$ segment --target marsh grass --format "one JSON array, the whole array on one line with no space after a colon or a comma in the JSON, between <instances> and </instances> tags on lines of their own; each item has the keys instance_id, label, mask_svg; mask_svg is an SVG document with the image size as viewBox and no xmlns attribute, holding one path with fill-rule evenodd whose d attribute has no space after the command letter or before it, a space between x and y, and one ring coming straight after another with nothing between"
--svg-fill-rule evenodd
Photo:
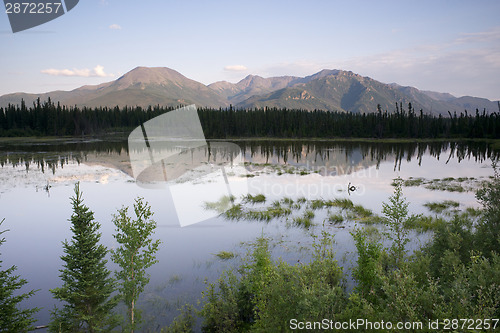
<instances>
[{"instance_id":1,"label":"marsh grass","mask_svg":"<svg viewBox=\"0 0 500 333\"><path fill-rule=\"evenodd\" d=\"M461 184L451 183L451 181L447 180L445 181L437 181L432 183L425 186L425 188L432 190L446 191L451 192L457 192L461 193L466 191L466 190Z\"/></svg>"},{"instance_id":2,"label":"marsh grass","mask_svg":"<svg viewBox=\"0 0 500 333\"><path fill-rule=\"evenodd\" d=\"M312 218L311 218L306 215L302 216L296 217L293 219L293 225L299 227L306 228L304 229L309 229L313 224Z\"/></svg>"},{"instance_id":3,"label":"marsh grass","mask_svg":"<svg viewBox=\"0 0 500 333\"><path fill-rule=\"evenodd\" d=\"M456 178L452 177L446 177L441 179L437 178L431 180L423 178L416 178L410 177L403 181L403 187L414 187L423 186L427 189L432 190L455 192L461 193L464 192L474 191L481 187L485 185L485 182L478 179L474 177L460 177ZM392 186L396 185L393 181Z\"/></svg>"},{"instance_id":4,"label":"marsh grass","mask_svg":"<svg viewBox=\"0 0 500 333\"><path fill-rule=\"evenodd\" d=\"M327 219L330 223L331 224L339 224L343 222L344 221L344 217L340 214L329 214Z\"/></svg>"},{"instance_id":5,"label":"marsh grass","mask_svg":"<svg viewBox=\"0 0 500 333\"><path fill-rule=\"evenodd\" d=\"M205 202L203 207L207 210L212 210L217 212L221 214L225 212L232 207L235 200L235 196L222 196L218 201L214 202Z\"/></svg>"},{"instance_id":6,"label":"marsh grass","mask_svg":"<svg viewBox=\"0 0 500 333\"><path fill-rule=\"evenodd\" d=\"M352 201L350 199L344 198L335 198L337 199L330 200L318 199L310 200L309 203L309 207L314 210L319 209L331 207L337 207L345 210L349 210L353 209L354 205Z\"/></svg>"},{"instance_id":7,"label":"marsh grass","mask_svg":"<svg viewBox=\"0 0 500 333\"><path fill-rule=\"evenodd\" d=\"M233 205L230 209L226 210L223 214L227 219L234 220L238 220L242 218L243 218L243 210L241 204L235 204L237 205Z\"/></svg>"},{"instance_id":8,"label":"marsh grass","mask_svg":"<svg viewBox=\"0 0 500 333\"><path fill-rule=\"evenodd\" d=\"M313 219L315 217L315 213L311 210L307 210L305 211L303 216L309 219Z\"/></svg>"},{"instance_id":9,"label":"marsh grass","mask_svg":"<svg viewBox=\"0 0 500 333\"><path fill-rule=\"evenodd\" d=\"M265 195L261 194L254 195L250 194L247 194L247 195L243 197L243 202L255 204L258 203L264 203L266 202L266 198Z\"/></svg>"},{"instance_id":10,"label":"marsh grass","mask_svg":"<svg viewBox=\"0 0 500 333\"><path fill-rule=\"evenodd\" d=\"M278 218L290 215L292 212L290 208L280 206L278 207L269 207L264 210L248 210L243 213L243 218L249 220L253 220L266 221L268 222L275 218Z\"/></svg>"},{"instance_id":11,"label":"marsh grass","mask_svg":"<svg viewBox=\"0 0 500 333\"><path fill-rule=\"evenodd\" d=\"M351 211L361 218L365 218L369 217L373 215L373 212L369 209L362 207L364 206L358 205L354 205L351 209Z\"/></svg>"},{"instance_id":12,"label":"marsh grass","mask_svg":"<svg viewBox=\"0 0 500 333\"><path fill-rule=\"evenodd\" d=\"M386 222L385 218L381 216L373 214L372 215L359 221L360 222L366 225L383 224L387 223Z\"/></svg>"},{"instance_id":13,"label":"marsh grass","mask_svg":"<svg viewBox=\"0 0 500 333\"><path fill-rule=\"evenodd\" d=\"M439 229L442 226L448 223L445 219L441 217L423 216L418 216L418 217L409 221L405 226L408 229L413 229L420 232L435 231Z\"/></svg>"},{"instance_id":14,"label":"marsh grass","mask_svg":"<svg viewBox=\"0 0 500 333\"><path fill-rule=\"evenodd\" d=\"M317 199L307 200L304 196L295 200L289 197L275 200L265 206L266 198L263 194L255 195L248 194L242 198L242 204L234 204L233 198L225 196L218 201L213 203L206 203L204 208L218 211L219 212L226 208L221 214L228 220L249 220L269 222L274 219L281 220L287 224L308 229L313 226L316 215L315 211L320 210L328 210L327 216L325 222L332 224L339 224L348 221L354 221L365 224L376 224L383 223L384 220L376 215L370 210L360 205L355 205L351 200L346 198L324 199ZM255 204L262 204L262 206L251 208L247 206ZM331 208L334 212L330 213Z\"/></svg>"},{"instance_id":15,"label":"marsh grass","mask_svg":"<svg viewBox=\"0 0 500 333\"><path fill-rule=\"evenodd\" d=\"M235 254L233 252L223 251L218 252L220 253L215 254L219 259L223 260L227 260L231 259L235 257Z\"/></svg>"},{"instance_id":16,"label":"marsh grass","mask_svg":"<svg viewBox=\"0 0 500 333\"><path fill-rule=\"evenodd\" d=\"M314 210L319 209L321 209L325 207L326 206L326 202L324 200L320 199L314 199L316 200L311 200L309 203L309 207Z\"/></svg>"},{"instance_id":17,"label":"marsh grass","mask_svg":"<svg viewBox=\"0 0 500 333\"><path fill-rule=\"evenodd\" d=\"M448 200L444 200L446 201L438 202L429 202L423 205L426 207L432 212L440 214L441 213L452 208L457 208L461 205L460 204L459 202Z\"/></svg>"},{"instance_id":18,"label":"marsh grass","mask_svg":"<svg viewBox=\"0 0 500 333\"><path fill-rule=\"evenodd\" d=\"M409 177L409 179L405 180L404 179L403 186L408 187L420 186L421 185L425 183L425 179L423 178L417 178ZM393 186L396 184L392 183Z\"/></svg>"},{"instance_id":19,"label":"marsh grass","mask_svg":"<svg viewBox=\"0 0 500 333\"><path fill-rule=\"evenodd\" d=\"M349 199L343 198L344 199L337 198L332 201L328 201L330 202L328 204L335 207L338 207L345 210L349 210L353 208L354 206L353 202Z\"/></svg>"}]
</instances>

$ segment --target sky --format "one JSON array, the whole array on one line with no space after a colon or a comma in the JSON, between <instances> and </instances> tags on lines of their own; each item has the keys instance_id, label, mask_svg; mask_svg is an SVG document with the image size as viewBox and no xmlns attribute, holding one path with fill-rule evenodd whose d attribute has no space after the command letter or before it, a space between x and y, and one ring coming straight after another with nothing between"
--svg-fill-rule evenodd
<instances>
[{"instance_id":1,"label":"sky","mask_svg":"<svg viewBox=\"0 0 500 333\"><path fill-rule=\"evenodd\" d=\"M266 77L286 75L307 76L324 69L344 69L387 83L395 83L420 89L450 93L458 97L466 95L500 100L500 0L430 0L366 1L356 0L334 1L290 1L269 0L238 1L92 0L80 0L77 6L59 18L23 32L12 33L6 12L0 13L0 95L17 92L41 93L56 90L71 90L84 85L92 85L114 80L137 66L168 67L176 70L188 78L207 84L222 80L235 83L250 74Z\"/></svg>"}]
</instances>

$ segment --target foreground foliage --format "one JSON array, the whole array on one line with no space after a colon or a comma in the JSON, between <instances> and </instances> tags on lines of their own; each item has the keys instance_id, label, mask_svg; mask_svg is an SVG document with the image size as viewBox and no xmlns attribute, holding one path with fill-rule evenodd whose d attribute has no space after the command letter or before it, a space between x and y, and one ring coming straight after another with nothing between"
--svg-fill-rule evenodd
<instances>
[{"instance_id":1,"label":"foreground foliage","mask_svg":"<svg viewBox=\"0 0 500 333\"><path fill-rule=\"evenodd\" d=\"M120 266L121 270L116 272L116 276L120 281L120 289L121 298L127 306L127 325L124 325L127 332L133 332L141 321L140 312L135 305L139 296L144 290L145 286L149 283L149 276L145 270L158 262L155 255L158 250L160 244L160 240L153 241L152 236L156 228L156 222L151 219L153 214L149 205L141 198L136 198L134 205L135 220L128 216L128 208L124 207L118 210L118 214L114 216L113 221L116 227L116 233L114 236L120 246L116 250L112 251L112 260Z\"/></svg>"},{"instance_id":2,"label":"foreground foliage","mask_svg":"<svg viewBox=\"0 0 500 333\"><path fill-rule=\"evenodd\" d=\"M380 241L371 237L368 229L358 229L352 233L357 250L357 261L352 270L355 288L348 292L344 282L345 276L335 259L332 250L332 236L323 231L321 238L315 240L313 259L306 264L291 265L280 260L273 261L266 239L262 237L257 240L247 261L235 270L226 272L218 281L209 285L203 296L205 302L200 314L203 319L203 332L251 332L288 331L299 322L319 323L325 318L338 322L361 318L372 322L419 323L423 326L408 327L407 331L434 332L443 330L443 319L466 318L482 320L500 318L500 257L498 252L500 237L500 179L495 166L495 175L491 183L485 186L478 192L477 197L484 207L478 224L475 218L477 214L457 213L448 221L443 220L435 225L433 239L426 246L410 255L407 250L408 230L422 217L408 216L408 204L402 194L402 180L396 180L394 194L383 207L386 225L390 231L389 246L385 247ZM342 329L346 332L358 332L371 331L368 326ZM494 321L481 326L478 330L493 331ZM439 327L430 327L429 323L439 319L441 323ZM309 327L309 331L319 331L320 325ZM500 323L496 323L496 330L500 329Z\"/></svg>"},{"instance_id":3,"label":"foreground foliage","mask_svg":"<svg viewBox=\"0 0 500 333\"><path fill-rule=\"evenodd\" d=\"M33 328L32 325L35 321L31 316L38 311L38 308L27 309L19 310L19 303L34 295L36 291L32 290L26 293L15 295L15 292L27 284L26 280L17 275L13 275L17 267L13 266L4 270L1 269L2 260L0 260L0 332L20 332L27 331ZM0 246L5 242L5 238L0 238ZM8 230L0 231L0 236L7 231ZM0 227L3 222L5 220L0 220Z\"/></svg>"},{"instance_id":4,"label":"foreground foliage","mask_svg":"<svg viewBox=\"0 0 500 333\"><path fill-rule=\"evenodd\" d=\"M331 250L332 237L325 233L322 238L316 241L314 247L314 259L310 264L296 265L291 265L280 260L276 262L272 262L267 239L263 237L258 238L248 259L237 271L229 271L215 283L209 285L203 296L206 302L201 314L204 319L203 332L236 332L254 330L265 332L276 331L287 331L289 318L295 318L302 320L324 316L340 311L346 302L343 285L342 270L334 259L334 254Z\"/></svg>"},{"instance_id":5,"label":"foreground foliage","mask_svg":"<svg viewBox=\"0 0 500 333\"><path fill-rule=\"evenodd\" d=\"M74 189L75 195L71 199L73 207L73 214L70 219L73 236L69 243L66 239L63 243L64 254L61 258L64 262L60 277L63 283L62 287L50 290L55 298L63 302L63 307L52 311L52 321L49 328L50 332L100 332L109 331L117 325L117 318L112 313L112 309L117 305L117 299L110 296L115 290L115 282L110 276L110 272L106 267L107 260L105 260L108 250L99 243L101 236L99 232L100 224L94 220L94 213L88 207L83 204L82 193L77 182Z\"/></svg>"},{"instance_id":6,"label":"foreground foliage","mask_svg":"<svg viewBox=\"0 0 500 333\"><path fill-rule=\"evenodd\" d=\"M268 240L263 235L257 239L241 265L224 273L217 281L208 285L203 295L203 306L198 312L189 304L164 332L191 332L197 329L196 315L202 318L201 329L205 332L265 332L288 331L300 323L310 323L309 331L319 331L324 318L339 323L360 319L370 322L411 323L421 324L406 331L430 332L443 331L443 319L465 318L481 321L481 326L474 325L475 331L491 331L500 329L500 324L492 320L500 317L500 177L495 163L494 177L476 193L482 209L455 213L448 219L442 218L429 220L408 214L408 203L402 194L403 180L396 179L394 193L383 206L381 222L387 227L386 242L381 241L369 227L351 232L357 251L355 261L349 272L339 265L333 251L334 237L324 230L313 240L311 261L292 265L280 259L273 259ZM72 241L63 243L65 255L61 257L65 263L61 273L63 286L52 290L55 298L63 301L63 308L53 310L50 332L105 332L117 326L116 316L112 314L118 299L110 296L117 289L106 268L106 248L99 244L99 224L94 221L93 213L84 205L78 183L73 198ZM156 225L151 219L152 213L147 203L137 198L134 208L136 221L128 217L126 208L119 210L114 220L118 232L115 236L121 247L114 252L113 258L123 270L116 275L123 281L121 292L129 308L128 326L124 325L126 331L132 331L136 324L134 303L148 281L144 270L156 262L155 254L160 242L150 239ZM34 292L12 297L14 291L26 283L17 276L10 276L16 267L0 272L0 325L0 332L28 330L33 322L31 315L36 309L20 311L15 306ZM348 200L284 200L272 204L271 209L305 206L304 217L313 218L316 210L327 206L356 211L359 216L371 217L372 213L358 207ZM433 227L432 241L412 253L407 249L409 229L418 226L423 229L427 224ZM348 327L341 330L348 332L372 331L369 326ZM248 197L248 201L265 202L264 198ZM436 320L441 320L441 327L429 327ZM449 201L441 204L447 207L457 206Z\"/></svg>"}]
</instances>

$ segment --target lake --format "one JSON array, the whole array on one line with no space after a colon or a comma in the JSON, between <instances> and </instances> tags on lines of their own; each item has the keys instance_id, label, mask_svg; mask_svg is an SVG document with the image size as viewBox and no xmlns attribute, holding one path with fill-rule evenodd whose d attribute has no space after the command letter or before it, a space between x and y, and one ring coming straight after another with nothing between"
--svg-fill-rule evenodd
<instances>
[{"instance_id":1,"label":"lake","mask_svg":"<svg viewBox=\"0 0 500 333\"><path fill-rule=\"evenodd\" d=\"M491 159L497 159L499 154L483 142L388 143L347 141L259 140L211 141L208 146L183 148L175 153L160 151L170 156L167 162L142 168L139 177L134 177L134 163L130 157L139 154L123 140L74 139L30 140L0 140L0 219L6 218L0 229L10 229L3 235L7 240L0 249L4 269L14 264L19 268L15 271L30 282L23 290L40 289L24 306L43 308L35 315L38 325L48 324L51 310L57 304L48 289L60 286L59 271L61 267L62 241L71 238L69 219L72 213L70 200L76 182L80 182L85 204L91 208L101 225L102 243L109 248L115 248L113 216L121 206L131 206L138 195L150 203L158 226L155 237L163 241L158 254L159 263L150 268L151 280L139 303L147 320L147 328L157 330L170 322L181 306L187 302L195 304L205 287L205 281L215 281L222 271L240 263L256 238L263 235L270 239L274 256L290 262L306 262L310 256L311 235L326 230L335 234L337 257L346 270L356 258L350 231L363 226L361 219L328 209L314 209L313 227L307 228L294 223L312 200L347 199L378 214L393 191L392 179L418 180L419 186L403 187L412 213L433 214L424 205L429 202L452 200L459 203L459 209L479 206L475 199L474 190L492 175ZM264 222L253 219L229 220L220 215L230 207L220 210L220 201L231 196L247 210L260 211L285 199L304 203L287 215ZM419 248L430 235L413 233L409 249ZM247 194L265 194L265 203L256 203L242 197ZM332 213L344 214L344 221L340 223L329 223L329 217ZM215 255L222 251L235 253L234 259L224 260ZM110 270L117 268L109 262Z\"/></svg>"}]
</instances>

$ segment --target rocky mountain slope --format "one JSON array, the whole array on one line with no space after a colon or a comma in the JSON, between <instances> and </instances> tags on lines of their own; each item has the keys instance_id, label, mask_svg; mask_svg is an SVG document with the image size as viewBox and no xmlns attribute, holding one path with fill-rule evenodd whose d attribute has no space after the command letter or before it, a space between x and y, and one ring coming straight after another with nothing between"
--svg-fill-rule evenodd
<instances>
[{"instance_id":1,"label":"rocky mountain slope","mask_svg":"<svg viewBox=\"0 0 500 333\"><path fill-rule=\"evenodd\" d=\"M192 104L216 108L223 107L252 108L271 107L313 110L317 109L346 112L376 112L378 103L383 110L395 111L395 103L403 103L406 109L410 101L416 111L422 109L427 113L447 115L448 111L461 112L465 109L474 113L476 108L493 112L499 110L498 102L476 97L465 96L457 98L450 94L419 90L413 87L406 87L395 84L386 84L368 77L364 77L349 71L337 70L324 70L306 77L285 76L265 78L254 75L249 75L237 83L221 81L206 85L190 79L176 71L165 67L137 67L116 80L98 85L80 87L71 91L56 91L39 94L16 93L0 96L0 106L11 104L20 104L22 98L30 106L38 97L43 101L49 98L67 105L90 106L138 106L161 105L174 106Z\"/></svg>"}]
</instances>

